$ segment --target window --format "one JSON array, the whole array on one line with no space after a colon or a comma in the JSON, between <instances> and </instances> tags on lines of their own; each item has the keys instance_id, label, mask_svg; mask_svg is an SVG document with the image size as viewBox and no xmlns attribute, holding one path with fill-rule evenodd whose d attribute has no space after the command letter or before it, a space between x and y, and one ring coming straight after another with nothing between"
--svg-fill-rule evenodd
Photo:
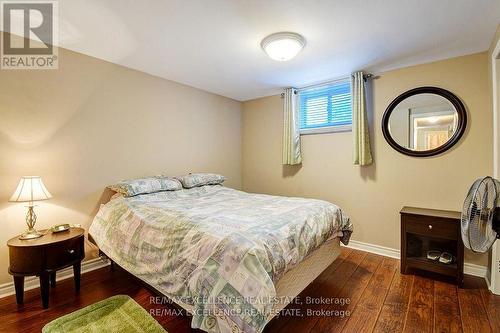
<instances>
[{"instance_id":1,"label":"window","mask_svg":"<svg viewBox=\"0 0 500 333\"><path fill-rule=\"evenodd\" d=\"M301 134L319 133L351 130L352 124L352 108L350 79L339 81L332 84L299 90L299 98L300 130Z\"/></svg>"}]
</instances>

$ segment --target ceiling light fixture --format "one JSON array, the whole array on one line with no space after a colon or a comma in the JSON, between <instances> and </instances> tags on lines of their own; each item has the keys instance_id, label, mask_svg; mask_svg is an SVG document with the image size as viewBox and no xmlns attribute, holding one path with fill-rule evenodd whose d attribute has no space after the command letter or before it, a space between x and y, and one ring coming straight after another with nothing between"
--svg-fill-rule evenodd
<instances>
[{"instance_id":1,"label":"ceiling light fixture","mask_svg":"<svg viewBox=\"0 0 500 333\"><path fill-rule=\"evenodd\" d=\"M279 32L270 35L264 38L261 43L262 48L271 59L278 61L287 61L293 58L302 50L306 43L305 39L300 35L296 33L290 32Z\"/></svg>"},{"instance_id":2,"label":"ceiling light fixture","mask_svg":"<svg viewBox=\"0 0 500 333\"><path fill-rule=\"evenodd\" d=\"M439 121L439 117L437 116L432 116L428 118L429 122L434 124L438 122Z\"/></svg>"}]
</instances>

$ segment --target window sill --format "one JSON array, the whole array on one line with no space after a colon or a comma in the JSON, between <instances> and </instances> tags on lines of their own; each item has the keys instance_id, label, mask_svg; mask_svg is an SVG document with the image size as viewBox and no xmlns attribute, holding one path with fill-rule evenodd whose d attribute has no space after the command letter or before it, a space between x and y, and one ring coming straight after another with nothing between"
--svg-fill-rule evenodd
<instances>
[{"instance_id":1,"label":"window sill","mask_svg":"<svg viewBox=\"0 0 500 333\"><path fill-rule=\"evenodd\" d=\"M322 134L329 133L341 132L345 132L352 131L352 125L343 125L341 126L337 126L321 127L317 128L305 129L300 130L300 135Z\"/></svg>"}]
</instances>

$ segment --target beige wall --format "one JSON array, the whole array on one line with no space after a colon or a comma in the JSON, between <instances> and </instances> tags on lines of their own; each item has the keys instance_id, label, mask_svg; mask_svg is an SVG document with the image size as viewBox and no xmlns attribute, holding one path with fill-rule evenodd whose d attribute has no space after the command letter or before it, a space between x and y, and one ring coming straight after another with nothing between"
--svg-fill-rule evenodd
<instances>
[{"instance_id":1,"label":"beige wall","mask_svg":"<svg viewBox=\"0 0 500 333\"><path fill-rule=\"evenodd\" d=\"M491 44L489 51L489 73L490 77L489 84L493 95L493 89L496 89L496 109L492 109L494 113L496 120L494 130L494 139L495 143L494 150L495 157L494 164L494 177L500 177L500 142L499 144L500 136L500 54L493 54L497 46L500 41L500 24L498 27ZM494 64L496 68L496 73L493 72L493 68ZM496 87L493 87L493 81L497 82L496 83Z\"/></svg>"},{"instance_id":2,"label":"beige wall","mask_svg":"<svg viewBox=\"0 0 500 333\"><path fill-rule=\"evenodd\" d=\"M24 231L25 205L7 202L22 175L40 175L55 198L41 203L36 209L38 216L37 227L42 228L61 223L80 223L87 229L106 185L121 179L163 173L173 175L199 171L217 172L226 175L228 186L239 188L241 184L241 104L242 103L66 50L59 50L60 69L41 71L0 71L0 244L0 284L11 281L7 273L8 259L6 240Z\"/></svg>"},{"instance_id":3,"label":"beige wall","mask_svg":"<svg viewBox=\"0 0 500 333\"><path fill-rule=\"evenodd\" d=\"M242 142L243 164L243 190L281 195L313 197L328 200L341 206L350 216L355 227L353 239L390 248L400 248L399 210L405 205L442 209L460 210L467 191L475 179L492 173L492 132L491 95L488 89L488 69L487 52L386 72L372 82L373 91L372 137L372 143L375 165L361 168L352 164L352 132L322 134L302 136L303 167L281 167L282 102L280 96L274 96L250 101L243 103L243 138ZM382 116L389 103L402 92L412 88L426 85L437 86L450 90L462 99L469 113L469 123L467 132L455 148L440 156L429 158L415 158L402 155L391 148L383 137L380 125ZM467 255L466 261L486 265L486 256Z\"/></svg>"},{"instance_id":4,"label":"beige wall","mask_svg":"<svg viewBox=\"0 0 500 333\"><path fill-rule=\"evenodd\" d=\"M304 165L299 168L282 168L281 162L282 102L278 95L244 103L241 117L241 103L66 50L60 50L60 69L49 71L1 71L0 76L0 207L1 243L24 230L25 205L7 202L22 175L40 174L55 198L38 205L38 227L43 228L59 223L80 223L87 228L96 210L105 185L120 179L162 173L175 175L195 171L220 172L228 177L227 185L255 192L321 198L339 204L351 217L356 227L353 239L399 249L399 209L404 205L459 210L470 183L477 177L492 173L491 95L488 88L488 56L484 53L383 73L373 83L372 143L376 164L364 169L351 164L351 132L303 136ZM392 99L405 90L422 85L435 85L454 91L466 104L470 118L469 129L457 148L436 158L418 159L400 155L387 145L380 130L380 121L385 108ZM0 248L0 283L9 282L7 247ZM468 257L469 262L485 264L485 258Z\"/></svg>"}]
</instances>

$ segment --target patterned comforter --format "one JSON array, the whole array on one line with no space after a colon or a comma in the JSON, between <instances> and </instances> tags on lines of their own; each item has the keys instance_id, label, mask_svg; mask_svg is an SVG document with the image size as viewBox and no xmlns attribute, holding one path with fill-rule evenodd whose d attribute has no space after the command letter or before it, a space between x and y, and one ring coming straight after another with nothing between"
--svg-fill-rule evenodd
<instances>
[{"instance_id":1,"label":"patterned comforter","mask_svg":"<svg viewBox=\"0 0 500 333\"><path fill-rule=\"evenodd\" d=\"M287 272L330 238L340 237L344 244L348 242L352 229L350 222L336 205L319 200L252 194L216 185L129 197L117 196L101 207L89 230L100 249L119 265L179 303L189 304L193 309L192 326L210 332L261 332L270 317L270 312L276 300L275 283Z\"/></svg>"}]
</instances>

